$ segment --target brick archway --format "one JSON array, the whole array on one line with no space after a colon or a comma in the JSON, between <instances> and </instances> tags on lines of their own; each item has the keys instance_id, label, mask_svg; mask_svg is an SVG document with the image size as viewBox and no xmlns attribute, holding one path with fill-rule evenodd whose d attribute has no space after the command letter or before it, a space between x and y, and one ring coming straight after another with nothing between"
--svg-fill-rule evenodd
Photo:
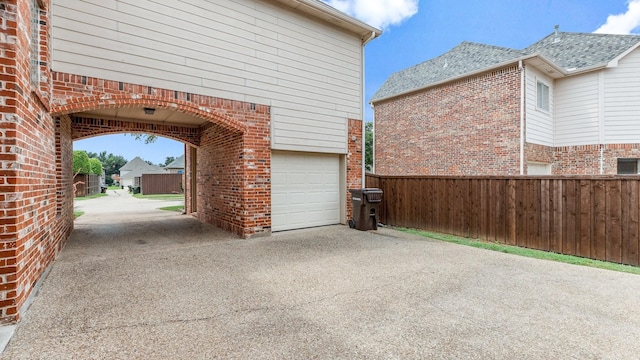
<instances>
[{"instance_id":1,"label":"brick archway","mask_svg":"<svg viewBox=\"0 0 640 360\"><path fill-rule=\"evenodd\" d=\"M183 113L209 121L229 130L243 133L247 130L245 125L223 114L204 106L200 106L192 102L180 100L173 100L154 95L132 94L120 94L118 95L108 95L79 97L67 99L58 99L53 101L59 103L53 105L51 111L53 117L57 116L70 114L93 110L116 108L142 108L146 107L161 108Z\"/></svg>"},{"instance_id":2,"label":"brick archway","mask_svg":"<svg viewBox=\"0 0 640 360\"><path fill-rule=\"evenodd\" d=\"M60 212L69 212L68 185L65 180L69 169L72 140L112 133L135 132L155 134L172 138L185 143L185 175L186 211L195 214L201 220L246 238L251 236L271 233L271 191L270 180L271 152L270 131L271 115L269 106L210 96L53 71L52 76L52 95L50 112L56 121L56 165L62 170L58 172ZM136 108L155 108L175 115L189 124L184 128L170 122L154 123L152 119L127 117L127 111ZM122 115L110 111L122 110Z\"/></svg>"}]
</instances>

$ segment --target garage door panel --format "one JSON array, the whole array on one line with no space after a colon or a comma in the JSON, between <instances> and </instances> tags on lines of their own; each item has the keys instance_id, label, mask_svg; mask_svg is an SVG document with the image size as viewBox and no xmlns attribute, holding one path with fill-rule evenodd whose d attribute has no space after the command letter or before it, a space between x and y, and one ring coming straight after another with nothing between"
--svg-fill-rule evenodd
<instances>
[{"instance_id":1,"label":"garage door panel","mask_svg":"<svg viewBox=\"0 0 640 360\"><path fill-rule=\"evenodd\" d=\"M279 152L274 152L272 156L272 174L278 174L272 177L272 231L277 231L317 226L336 224L340 223L341 204L340 189L340 165L339 155L331 154L314 154Z\"/></svg>"}]
</instances>

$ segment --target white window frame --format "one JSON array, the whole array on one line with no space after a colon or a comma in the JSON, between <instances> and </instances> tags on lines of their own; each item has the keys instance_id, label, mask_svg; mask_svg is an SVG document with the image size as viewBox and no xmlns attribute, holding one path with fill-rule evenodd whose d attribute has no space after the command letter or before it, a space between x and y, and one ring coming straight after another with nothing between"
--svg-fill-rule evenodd
<instances>
[{"instance_id":1,"label":"white window frame","mask_svg":"<svg viewBox=\"0 0 640 360\"><path fill-rule=\"evenodd\" d=\"M536 162L528 162L527 165L527 175L532 176L547 176L552 175L552 164L550 163ZM538 173L533 173L533 175L531 169L543 170L544 168L544 174Z\"/></svg>"},{"instance_id":2,"label":"white window frame","mask_svg":"<svg viewBox=\"0 0 640 360\"><path fill-rule=\"evenodd\" d=\"M551 88L547 83L541 80L537 79L536 82L536 108L541 111L550 112ZM546 88L546 93L545 91Z\"/></svg>"},{"instance_id":3,"label":"white window frame","mask_svg":"<svg viewBox=\"0 0 640 360\"><path fill-rule=\"evenodd\" d=\"M640 174L640 159L636 158L618 158L616 162L616 174L621 175L636 175ZM623 174L619 173L619 164L621 160L624 162L633 163L635 160L636 164L636 173Z\"/></svg>"},{"instance_id":4,"label":"white window frame","mask_svg":"<svg viewBox=\"0 0 640 360\"><path fill-rule=\"evenodd\" d=\"M30 84L35 89L39 89L41 80L40 67L41 62L40 59L41 50L40 35L41 28L40 23L40 14L42 7L41 0L31 0L31 13L30 52L31 50L30 59Z\"/></svg>"}]
</instances>

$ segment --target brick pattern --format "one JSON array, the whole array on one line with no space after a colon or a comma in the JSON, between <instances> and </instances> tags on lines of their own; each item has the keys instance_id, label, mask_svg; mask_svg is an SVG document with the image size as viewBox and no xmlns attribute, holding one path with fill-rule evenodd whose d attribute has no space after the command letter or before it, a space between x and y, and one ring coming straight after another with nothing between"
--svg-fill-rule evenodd
<instances>
[{"instance_id":1,"label":"brick pattern","mask_svg":"<svg viewBox=\"0 0 640 360\"><path fill-rule=\"evenodd\" d=\"M145 123L121 120L83 117L72 116L72 136L73 140L77 140L102 135L129 132L158 134L175 140L197 146L199 145L200 135L201 129L197 128L171 125Z\"/></svg>"},{"instance_id":2,"label":"brick pattern","mask_svg":"<svg viewBox=\"0 0 640 360\"><path fill-rule=\"evenodd\" d=\"M383 175L517 175L520 171L520 71L517 66L509 66L495 71L391 99L375 105L375 168L377 173Z\"/></svg>"},{"instance_id":3,"label":"brick pattern","mask_svg":"<svg viewBox=\"0 0 640 360\"><path fill-rule=\"evenodd\" d=\"M195 191L193 187L193 182L197 180L197 176L193 172L193 166L194 160L192 157L192 151L197 152L193 147L185 143L185 166L184 170L185 182L184 186L185 198L185 214L193 214L198 210L193 207L193 195Z\"/></svg>"},{"instance_id":4,"label":"brick pattern","mask_svg":"<svg viewBox=\"0 0 640 360\"><path fill-rule=\"evenodd\" d=\"M600 174L600 168L602 164L602 175L613 175L617 174L617 158L640 158L640 144L613 144L599 145L593 145L558 147L554 148L554 174L573 175L596 175Z\"/></svg>"},{"instance_id":5,"label":"brick pattern","mask_svg":"<svg viewBox=\"0 0 640 360\"><path fill-rule=\"evenodd\" d=\"M208 125L194 129L154 125L152 133L173 138L198 147L197 162L198 205L196 211L198 218L244 237L270 232L270 108L267 106L230 100L195 94L70 74L54 72L52 76L54 93L52 111L56 115L106 108L123 107L159 107L181 112L208 120ZM74 138L117 132L140 132L144 124L93 119L83 119L72 117L72 133ZM223 168L234 170L228 175L215 172ZM188 198L187 212L191 211L190 194ZM231 156L234 161L223 160L222 156ZM190 184L190 174L188 170L186 183ZM209 196L209 190L214 194L225 194L220 196ZM219 182L214 185L210 181L213 177ZM211 134L215 127L217 134ZM228 185L229 190L221 190ZM222 139L219 134L226 134ZM189 155L186 160L190 164Z\"/></svg>"},{"instance_id":6,"label":"brick pattern","mask_svg":"<svg viewBox=\"0 0 640 360\"><path fill-rule=\"evenodd\" d=\"M58 72L52 72L53 94L51 111L53 115L69 114L91 110L110 108L150 107L157 108L163 108L201 118L233 130L245 132L245 125L228 115L237 113L237 108L244 108L245 104L241 102L207 96L114 81Z\"/></svg>"},{"instance_id":7,"label":"brick pattern","mask_svg":"<svg viewBox=\"0 0 640 360\"><path fill-rule=\"evenodd\" d=\"M347 192L346 197L347 201L346 208L346 214L348 220L352 218L352 210L351 194L348 190L351 189L358 189L364 187L362 179L363 155L363 141L362 137L363 121L355 119L348 119L348 145L347 166Z\"/></svg>"},{"instance_id":8,"label":"brick pattern","mask_svg":"<svg viewBox=\"0 0 640 360\"><path fill-rule=\"evenodd\" d=\"M73 221L67 220L73 218L73 163L73 143L71 131L71 118L67 115L63 115L55 118L56 135L56 209L57 225L59 228L55 233L62 238L61 242L68 237L73 229Z\"/></svg>"},{"instance_id":9,"label":"brick pattern","mask_svg":"<svg viewBox=\"0 0 640 360\"><path fill-rule=\"evenodd\" d=\"M534 161L552 164L552 175L617 175L617 158L635 158L640 159L640 144L607 144L603 145L597 144L589 145L554 147L549 147L541 145L527 143L525 152L527 161Z\"/></svg>"},{"instance_id":10,"label":"brick pattern","mask_svg":"<svg viewBox=\"0 0 640 360\"><path fill-rule=\"evenodd\" d=\"M253 107L254 114L246 117L251 131L246 134L230 131L216 125L210 125L203 132L197 156L197 184L198 188L197 215L200 220L245 237L270 234L271 224L270 210L271 206L270 167L271 156L269 134L269 108L264 106Z\"/></svg>"},{"instance_id":11,"label":"brick pattern","mask_svg":"<svg viewBox=\"0 0 640 360\"><path fill-rule=\"evenodd\" d=\"M197 216L200 220L214 225L224 230L243 235L244 230L241 223L243 208L242 190L243 186L243 174L242 158L243 150L241 133L226 130L216 125L210 125L203 133L201 141L201 147L198 151L197 166Z\"/></svg>"},{"instance_id":12,"label":"brick pattern","mask_svg":"<svg viewBox=\"0 0 640 360\"><path fill-rule=\"evenodd\" d=\"M0 213L0 240L2 247L0 254L0 322L18 321L20 308L25 304L34 285L51 263L61 245L60 229L56 226L56 195L55 124L48 110L49 89L47 66L49 59L48 45L49 1L42 1L44 5L40 11L40 61L41 81L40 86L32 86L30 79L30 1L0 1L1 28L0 37Z\"/></svg>"},{"instance_id":13,"label":"brick pattern","mask_svg":"<svg viewBox=\"0 0 640 360\"><path fill-rule=\"evenodd\" d=\"M528 166L527 168L529 162L537 162L541 163L552 164L552 173L555 171L553 163L555 162L555 157L554 148L542 145L529 143L525 143L524 154L525 154L524 169L524 174L528 174Z\"/></svg>"}]
</instances>

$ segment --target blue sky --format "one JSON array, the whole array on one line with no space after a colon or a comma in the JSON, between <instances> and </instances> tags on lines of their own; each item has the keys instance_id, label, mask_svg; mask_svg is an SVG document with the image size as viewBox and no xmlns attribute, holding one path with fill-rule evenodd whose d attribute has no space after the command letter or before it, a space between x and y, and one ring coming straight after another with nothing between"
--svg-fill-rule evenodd
<instances>
[{"instance_id":1,"label":"blue sky","mask_svg":"<svg viewBox=\"0 0 640 360\"><path fill-rule=\"evenodd\" d=\"M640 0L419 0L323 0L331 5L384 31L383 35L366 46L365 95L367 102L391 73L417 64L442 54L464 41L469 41L517 49L521 49L552 33L555 25L559 25L561 31L573 32L640 33ZM95 152L106 151L123 156L129 160L136 156L156 163L163 162L167 156L178 156L183 154L184 144L161 137L155 144L146 145L126 135L120 134L92 138L74 142L74 149ZM365 120L371 121L373 117L371 109L366 105Z\"/></svg>"}]
</instances>

